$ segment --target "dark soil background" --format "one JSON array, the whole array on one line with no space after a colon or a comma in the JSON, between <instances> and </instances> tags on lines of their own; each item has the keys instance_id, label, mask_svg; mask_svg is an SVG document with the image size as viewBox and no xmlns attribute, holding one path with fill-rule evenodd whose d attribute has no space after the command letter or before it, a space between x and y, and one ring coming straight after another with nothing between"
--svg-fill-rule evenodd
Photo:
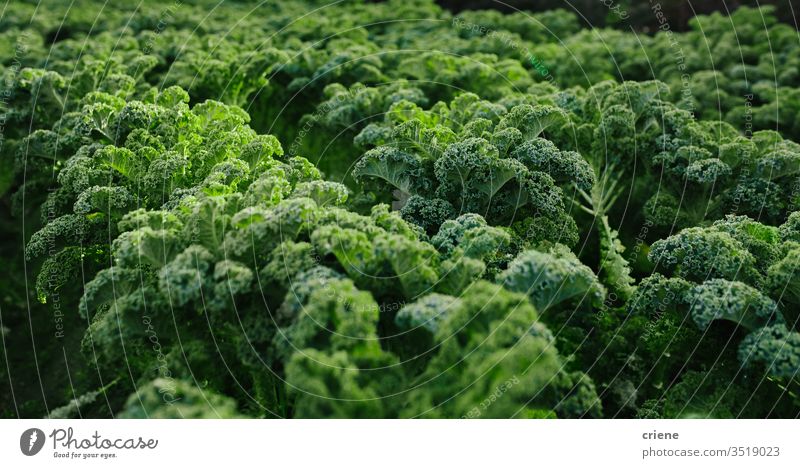
<instances>
[{"instance_id":1,"label":"dark soil background","mask_svg":"<svg viewBox=\"0 0 800 468\"><path fill-rule=\"evenodd\" d=\"M652 10L652 5L659 3L664 14L669 18L672 29L680 31L688 28L688 21L696 15L719 12L725 15L741 6L773 5L780 20L797 27L800 13L800 0L746 0L742 1L732 0L438 0L440 5L454 12L472 9L494 9L507 12L518 10L525 10L534 12L559 8L578 12L588 26L615 26L627 29L629 27L645 32L655 30L658 25ZM617 5L631 17L621 23L609 9L608 5Z\"/></svg>"}]
</instances>

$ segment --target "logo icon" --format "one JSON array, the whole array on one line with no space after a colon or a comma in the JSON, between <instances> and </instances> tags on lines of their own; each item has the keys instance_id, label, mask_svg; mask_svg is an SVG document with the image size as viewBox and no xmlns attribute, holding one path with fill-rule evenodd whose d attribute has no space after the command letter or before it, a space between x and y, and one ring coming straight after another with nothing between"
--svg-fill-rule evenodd
<instances>
[{"instance_id":1,"label":"logo icon","mask_svg":"<svg viewBox=\"0 0 800 468\"><path fill-rule=\"evenodd\" d=\"M31 428L23 432L20 438L20 448L23 454L27 456L32 456L37 454L43 448L45 441L45 435L43 431L37 428Z\"/></svg>"}]
</instances>

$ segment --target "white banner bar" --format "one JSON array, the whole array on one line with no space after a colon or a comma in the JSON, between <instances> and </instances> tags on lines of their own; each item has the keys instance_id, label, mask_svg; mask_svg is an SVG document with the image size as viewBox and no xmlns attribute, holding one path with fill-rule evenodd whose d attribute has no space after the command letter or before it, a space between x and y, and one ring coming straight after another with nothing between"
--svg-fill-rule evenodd
<instances>
[{"instance_id":1,"label":"white banner bar","mask_svg":"<svg viewBox=\"0 0 800 468\"><path fill-rule=\"evenodd\" d=\"M0 424L0 458L4 467L81 466L136 467L196 463L206 466L224 466L229 463L263 462L264 466L306 467L311 466L379 467L440 466L476 467L499 466L540 466L544 463L559 463L552 466L630 466L775 467L800 467L799 421L789 420L440 420L368 421L272 420L68 420L2 420Z\"/></svg>"}]
</instances>

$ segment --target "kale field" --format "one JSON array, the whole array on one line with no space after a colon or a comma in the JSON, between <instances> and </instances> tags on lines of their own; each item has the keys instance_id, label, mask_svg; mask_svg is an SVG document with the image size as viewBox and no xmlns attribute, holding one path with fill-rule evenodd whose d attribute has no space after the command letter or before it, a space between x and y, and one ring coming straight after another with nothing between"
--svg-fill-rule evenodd
<instances>
[{"instance_id":1,"label":"kale field","mask_svg":"<svg viewBox=\"0 0 800 468\"><path fill-rule=\"evenodd\" d=\"M466 10L454 14L430 0L255 0L11 1L0 10L0 418L798 418L800 408L800 33L769 6L741 8L694 17L679 29L656 0L636 7L656 28L645 30L627 25L629 2L601 1L609 16L596 27L571 10L524 11Z\"/></svg>"}]
</instances>

